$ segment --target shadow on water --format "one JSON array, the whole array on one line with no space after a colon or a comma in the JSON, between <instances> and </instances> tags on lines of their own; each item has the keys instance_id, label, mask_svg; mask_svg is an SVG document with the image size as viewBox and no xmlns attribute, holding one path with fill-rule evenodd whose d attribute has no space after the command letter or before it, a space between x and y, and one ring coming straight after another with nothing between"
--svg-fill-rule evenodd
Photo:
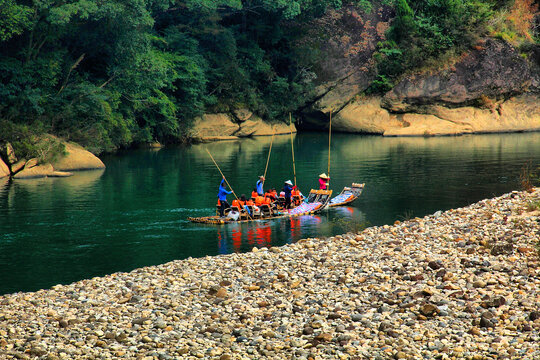
<instances>
[{"instance_id":1,"label":"shadow on water","mask_svg":"<svg viewBox=\"0 0 540 360\"><path fill-rule=\"evenodd\" d=\"M361 197L349 207L330 209L314 216L222 226L192 224L185 219L190 216L204 216L214 213L220 175L205 150L211 151L238 196L251 193L258 176L264 172L271 137L152 150L137 150L105 156L106 170L82 172L68 178L15 181L0 180L0 293L37 289L99 275L185 258L249 251L254 247L280 246L306 237L327 236L362 228L367 225L389 224L405 216L418 216L461 206L519 188L519 173L524 164L530 160L535 167L540 163L540 133L434 138L389 138L335 134L332 140L331 186L336 193L353 182L366 182L366 187ZM326 135L306 132L294 137L297 183L303 193L316 186L318 174L327 171L328 152ZM290 136L275 136L266 185L280 190L285 180L293 179Z\"/></svg>"}]
</instances>

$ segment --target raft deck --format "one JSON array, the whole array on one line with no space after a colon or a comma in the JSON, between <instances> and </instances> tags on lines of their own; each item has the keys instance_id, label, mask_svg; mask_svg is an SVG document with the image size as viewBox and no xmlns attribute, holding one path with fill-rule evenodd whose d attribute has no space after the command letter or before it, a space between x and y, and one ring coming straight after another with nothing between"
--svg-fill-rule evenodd
<instances>
[{"instance_id":1,"label":"raft deck","mask_svg":"<svg viewBox=\"0 0 540 360\"><path fill-rule=\"evenodd\" d=\"M340 194L335 197L331 199L328 206L331 207L341 206L349 204L356 200L361 194L364 188L365 183L352 183L351 187L345 187Z\"/></svg>"}]
</instances>

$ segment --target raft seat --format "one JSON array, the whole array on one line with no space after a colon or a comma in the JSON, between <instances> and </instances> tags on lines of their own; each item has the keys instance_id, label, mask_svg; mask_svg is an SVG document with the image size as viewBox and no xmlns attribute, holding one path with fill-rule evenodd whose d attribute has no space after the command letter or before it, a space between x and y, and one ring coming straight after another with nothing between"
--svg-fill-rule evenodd
<instances>
[{"instance_id":1,"label":"raft seat","mask_svg":"<svg viewBox=\"0 0 540 360\"><path fill-rule=\"evenodd\" d=\"M272 215L272 211L269 205L267 204L263 204L259 207L261 211L261 214L264 216L270 216Z\"/></svg>"},{"instance_id":2,"label":"raft seat","mask_svg":"<svg viewBox=\"0 0 540 360\"><path fill-rule=\"evenodd\" d=\"M248 208L251 215L251 218L259 218L262 216L262 212L261 210L261 214L256 215L255 213L254 215L254 211L253 206L249 205L247 205Z\"/></svg>"},{"instance_id":3,"label":"raft seat","mask_svg":"<svg viewBox=\"0 0 540 360\"><path fill-rule=\"evenodd\" d=\"M218 204L216 207L216 216L219 216L220 212L220 207ZM231 210L231 208L225 208L224 211L224 215L226 216Z\"/></svg>"}]
</instances>

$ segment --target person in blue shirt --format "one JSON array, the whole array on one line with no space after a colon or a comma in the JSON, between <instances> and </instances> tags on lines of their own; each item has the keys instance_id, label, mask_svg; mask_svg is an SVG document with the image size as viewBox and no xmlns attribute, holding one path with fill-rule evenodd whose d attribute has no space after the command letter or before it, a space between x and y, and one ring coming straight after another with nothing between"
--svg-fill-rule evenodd
<instances>
[{"instance_id":1,"label":"person in blue shirt","mask_svg":"<svg viewBox=\"0 0 540 360\"><path fill-rule=\"evenodd\" d=\"M223 217L224 215L224 211L226 208L230 208L230 206L228 202L226 197L227 195L232 193L232 191L230 191L226 190L224 183L225 183L225 178L223 178L219 186L218 197L220 208L219 207L220 216Z\"/></svg>"},{"instance_id":2,"label":"person in blue shirt","mask_svg":"<svg viewBox=\"0 0 540 360\"><path fill-rule=\"evenodd\" d=\"M256 184L256 190L258 195L260 196L264 196L264 192L263 187L265 179L263 175L259 176L259 179Z\"/></svg>"},{"instance_id":3,"label":"person in blue shirt","mask_svg":"<svg viewBox=\"0 0 540 360\"><path fill-rule=\"evenodd\" d=\"M292 190L296 189L297 187L292 184L291 180L287 180L284 184L283 190L285 194L285 209L290 208L291 202L291 196Z\"/></svg>"}]
</instances>

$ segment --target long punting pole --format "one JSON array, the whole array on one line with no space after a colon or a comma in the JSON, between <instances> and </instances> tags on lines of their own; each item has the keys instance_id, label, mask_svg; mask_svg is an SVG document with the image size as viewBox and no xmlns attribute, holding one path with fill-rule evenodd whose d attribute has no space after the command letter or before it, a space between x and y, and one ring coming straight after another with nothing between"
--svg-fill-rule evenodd
<instances>
[{"instance_id":1,"label":"long punting pole","mask_svg":"<svg viewBox=\"0 0 540 360\"><path fill-rule=\"evenodd\" d=\"M208 149L205 149L209 155L220 173L225 181L227 185L228 185L236 199L236 200L240 201L235 193L233 189L228 182L226 178L222 172L219 166ZM250 214L248 212L248 216L251 218L252 218Z\"/></svg>"},{"instance_id":2,"label":"long punting pole","mask_svg":"<svg viewBox=\"0 0 540 360\"><path fill-rule=\"evenodd\" d=\"M290 112L289 114L290 122L289 127L290 125L290 134L291 144L292 154L293 166L294 182L295 186L297 185L296 178L295 164L294 149L292 134L292 117Z\"/></svg>"},{"instance_id":3,"label":"long punting pole","mask_svg":"<svg viewBox=\"0 0 540 360\"><path fill-rule=\"evenodd\" d=\"M272 147L274 139L275 131L275 127L273 127L273 131L270 148L269 151L266 165L263 177L264 177L263 183L263 185L266 178L267 172L267 171L269 163L270 155L271 155Z\"/></svg>"},{"instance_id":4,"label":"long punting pole","mask_svg":"<svg viewBox=\"0 0 540 360\"><path fill-rule=\"evenodd\" d=\"M329 131L329 142L328 159L328 177L330 177L330 169L331 151L331 136L332 118L332 110L330 110L330 114Z\"/></svg>"}]
</instances>

